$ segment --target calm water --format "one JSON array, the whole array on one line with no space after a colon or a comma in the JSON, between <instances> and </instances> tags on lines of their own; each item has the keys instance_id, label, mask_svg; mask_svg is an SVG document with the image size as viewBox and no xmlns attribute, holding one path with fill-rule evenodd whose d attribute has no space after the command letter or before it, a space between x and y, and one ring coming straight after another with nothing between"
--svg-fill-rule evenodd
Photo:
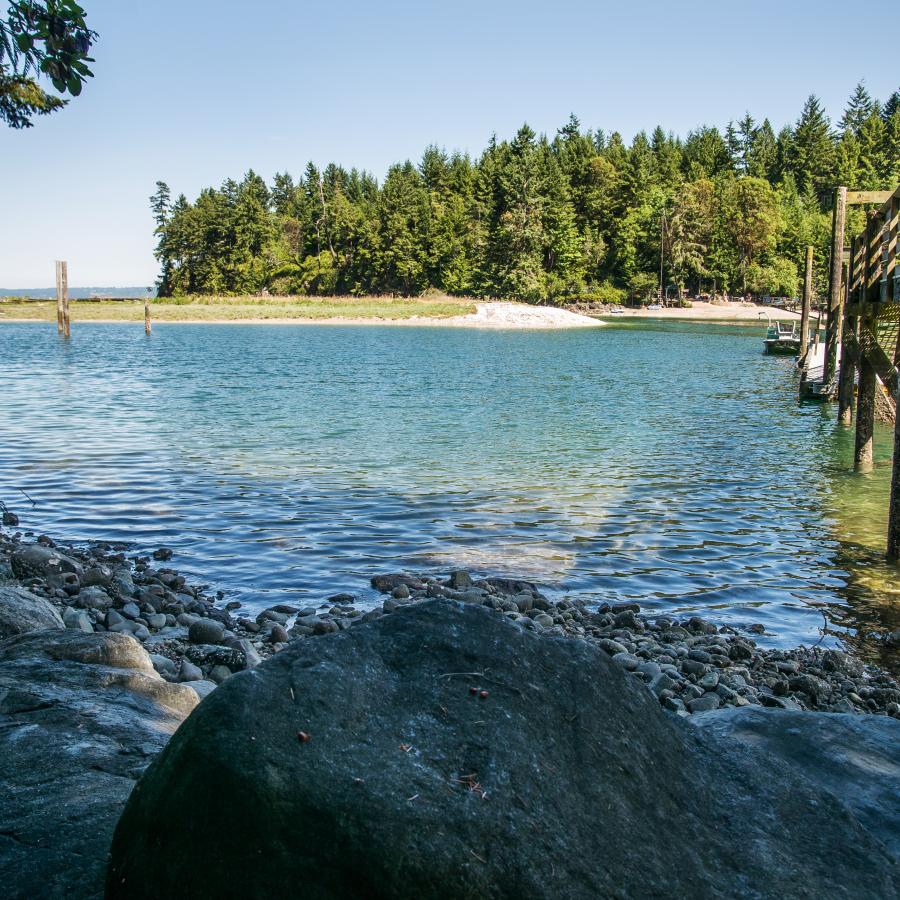
<instances>
[{"instance_id":1,"label":"calm water","mask_svg":"<svg viewBox=\"0 0 900 900\"><path fill-rule=\"evenodd\" d=\"M892 603L896 572L878 562L884 538L891 435L879 433L879 467L871 477L847 475L853 436L838 430L828 409L797 406L794 361L763 357L757 328L625 322L597 330L539 333L377 327L159 326L148 339L139 326L78 325L68 344L47 324L0 325L0 494L29 528L72 539L123 539L142 549L168 544L178 551L173 564L256 608L283 600L317 600L341 590L364 594L371 573L392 570L438 571L461 565L480 572L526 574L553 588L610 600L636 599L658 611L699 612L726 623L764 622L773 644L813 643L824 625L870 655L878 652L870 633L900 627L900 603Z\"/></svg>"}]
</instances>

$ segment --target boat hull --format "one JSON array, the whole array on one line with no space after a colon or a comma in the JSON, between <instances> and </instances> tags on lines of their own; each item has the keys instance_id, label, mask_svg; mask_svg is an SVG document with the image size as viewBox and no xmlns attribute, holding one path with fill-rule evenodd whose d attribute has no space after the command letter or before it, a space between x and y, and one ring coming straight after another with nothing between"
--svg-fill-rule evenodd
<instances>
[{"instance_id":1,"label":"boat hull","mask_svg":"<svg viewBox=\"0 0 900 900\"><path fill-rule=\"evenodd\" d=\"M799 340L789 339L781 339L779 340L765 340L765 355L799 355Z\"/></svg>"}]
</instances>

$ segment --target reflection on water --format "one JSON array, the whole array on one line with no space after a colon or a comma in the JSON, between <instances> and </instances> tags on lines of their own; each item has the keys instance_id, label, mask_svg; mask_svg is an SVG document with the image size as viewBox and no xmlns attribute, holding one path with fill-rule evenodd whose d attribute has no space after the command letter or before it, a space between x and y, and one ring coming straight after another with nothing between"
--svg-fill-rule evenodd
<instances>
[{"instance_id":1,"label":"reflection on water","mask_svg":"<svg viewBox=\"0 0 900 900\"><path fill-rule=\"evenodd\" d=\"M630 322L593 331L510 333L384 327L162 326L148 339L138 326L79 325L70 343L60 341L51 325L0 326L0 497L15 505L26 526L68 537L126 539L145 549L164 542L178 550L177 565L254 606L363 589L374 570L443 570L459 564L483 572L525 573L557 589L613 600L638 599L653 610L706 613L725 623L764 622L772 644L812 643L845 632L852 641L897 625L890 600L895 571L882 564L890 435L879 434L879 470L864 478L845 474L852 443L821 406L797 407L794 361L762 357L759 328ZM18 489L38 500L31 509Z\"/></svg>"}]
</instances>

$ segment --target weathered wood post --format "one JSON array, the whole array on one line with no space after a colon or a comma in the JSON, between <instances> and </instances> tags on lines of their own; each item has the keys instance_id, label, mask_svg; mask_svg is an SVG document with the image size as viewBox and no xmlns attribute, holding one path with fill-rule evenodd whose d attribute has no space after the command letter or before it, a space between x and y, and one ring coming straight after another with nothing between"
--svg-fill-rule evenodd
<instances>
[{"instance_id":1,"label":"weathered wood post","mask_svg":"<svg viewBox=\"0 0 900 900\"><path fill-rule=\"evenodd\" d=\"M891 482L889 516L887 542L887 556L890 561L900 561L900 414L895 419L893 468ZM895 398L898 400L898 410L900 410L900 390Z\"/></svg>"},{"instance_id":2,"label":"weathered wood post","mask_svg":"<svg viewBox=\"0 0 900 900\"><path fill-rule=\"evenodd\" d=\"M852 423L852 411L854 395L856 365L847 345L847 337L851 332L851 324L849 320L845 324L844 341L841 354L838 387L838 420L840 424L848 426Z\"/></svg>"},{"instance_id":3,"label":"weathered wood post","mask_svg":"<svg viewBox=\"0 0 900 900\"><path fill-rule=\"evenodd\" d=\"M144 314L145 334L150 336L152 331L150 309L150 293L148 288L148 291L144 301Z\"/></svg>"},{"instance_id":4,"label":"weathered wood post","mask_svg":"<svg viewBox=\"0 0 900 900\"><path fill-rule=\"evenodd\" d=\"M859 360L859 374L854 469L859 472L871 471L873 464L873 448L875 401L875 394L877 389L876 370L863 352Z\"/></svg>"},{"instance_id":5,"label":"weathered wood post","mask_svg":"<svg viewBox=\"0 0 900 900\"><path fill-rule=\"evenodd\" d=\"M57 319L58 333L62 334L64 330L63 295L62 294L62 267L66 264L60 261L55 261L56 288L57 308Z\"/></svg>"},{"instance_id":6,"label":"weathered wood post","mask_svg":"<svg viewBox=\"0 0 900 900\"><path fill-rule=\"evenodd\" d=\"M823 378L823 384L828 394L833 396L836 377L841 324L843 247L844 243L847 195L847 188L842 186L835 189L834 200L828 311L825 356Z\"/></svg>"},{"instance_id":7,"label":"weathered wood post","mask_svg":"<svg viewBox=\"0 0 900 900\"><path fill-rule=\"evenodd\" d=\"M800 344L798 360L798 367L803 365L808 351L809 335L809 326L812 292L813 246L808 246L806 252L805 278L802 305L800 331Z\"/></svg>"},{"instance_id":8,"label":"weathered wood post","mask_svg":"<svg viewBox=\"0 0 900 900\"><path fill-rule=\"evenodd\" d=\"M900 379L898 379L898 390L895 396L897 414L895 418L893 467L892 472L887 543L887 558L894 562L900 561ZM900 302L900 269L897 259L900 236L900 192L896 192L891 202L888 241L888 262L885 273L886 283L886 300L890 299L895 303ZM898 334L894 358L895 366L900 360L900 328Z\"/></svg>"},{"instance_id":9,"label":"weathered wood post","mask_svg":"<svg viewBox=\"0 0 900 900\"><path fill-rule=\"evenodd\" d=\"M838 422L849 427L852 421L852 410L856 369L855 357L851 352L851 343L855 350L858 346L856 339L856 317L845 315L851 304L857 279L857 242L855 236L851 241L851 250L849 264L845 277L846 293L844 300L845 318L842 331L842 343L838 387Z\"/></svg>"},{"instance_id":10,"label":"weathered wood post","mask_svg":"<svg viewBox=\"0 0 900 900\"><path fill-rule=\"evenodd\" d=\"M63 320L63 333L66 338L71 337L71 326L69 300L67 274L67 262L63 261L60 264L61 289Z\"/></svg>"}]
</instances>

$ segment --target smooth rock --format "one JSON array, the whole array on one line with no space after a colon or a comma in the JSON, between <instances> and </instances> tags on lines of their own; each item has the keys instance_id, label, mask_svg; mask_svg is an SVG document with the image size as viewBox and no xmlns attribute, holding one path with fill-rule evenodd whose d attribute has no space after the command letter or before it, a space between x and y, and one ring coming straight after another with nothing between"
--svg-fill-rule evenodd
<instances>
[{"instance_id":1,"label":"smooth rock","mask_svg":"<svg viewBox=\"0 0 900 900\"><path fill-rule=\"evenodd\" d=\"M418 578L409 575L401 574L387 574L383 575L376 575L371 578L372 587L383 593L389 593L395 589L398 585L402 584L413 590L420 590L425 587L424 583Z\"/></svg>"},{"instance_id":2,"label":"smooth rock","mask_svg":"<svg viewBox=\"0 0 900 900\"><path fill-rule=\"evenodd\" d=\"M175 678L177 667L175 662L169 658L160 654L154 654L150 653L150 659L155 669L161 674L168 675Z\"/></svg>"},{"instance_id":3,"label":"smooth rock","mask_svg":"<svg viewBox=\"0 0 900 900\"><path fill-rule=\"evenodd\" d=\"M798 772L839 799L868 830L900 861L900 721L883 716L787 711L747 706L694 715L691 723L719 736L734 739L769 757L773 768Z\"/></svg>"},{"instance_id":4,"label":"smooth rock","mask_svg":"<svg viewBox=\"0 0 900 900\"><path fill-rule=\"evenodd\" d=\"M186 686L196 692L200 699L202 699L206 697L216 689L217 685L214 681L206 680L192 680L185 682Z\"/></svg>"},{"instance_id":5,"label":"smooth rock","mask_svg":"<svg viewBox=\"0 0 900 900\"><path fill-rule=\"evenodd\" d=\"M80 563L55 549L37 545L29 545L14 551L9 558L15 576L23 580L32 577L40 577L53 586L61 587L70 582L70 575L78 582L83 574L83 568Z\"/></svg>"},{"instance_id":6,"label":"smooth rock","mask_svg":"<svg viewBox=\"0 0 900 900\"><path fill-rule=\"evenodd\" d=\"M187 658L182 658L178 672L178 678L180 682L189 682L203 679L203 674L201 669L192 663Z\"/></svg>"},{"instance_id":7,"label":"smooth rock","mask_svg":"<svg viewBox=\"0 0 900 900\"><path fill-rule=\"evenodd\" d=\"M189 625L188 635L191 642L197 644L214 644L222 641L225 635L225 628L221 623L211 619L196 619Z\"/></svg>"},{"instance_id":8,"label":"smooth rock","mask_svg":"<svg viewBox=\"0 0 900 900\"><path fill-rule=\"evenodd\" d=\"M215 665L210 669L209 679L219 685L232 675L232 671L225 665Z\"/></svg>"},{"instance_id":9,"label":"smooth rock","mask_svg":"<svg viewBox=\"0 0 900 900\"><path fill-rule=\"evenodd\" d=\"M721 704L721 699L716 693L706 693L701 696L687 702L687 706L691 713L694 713L717 709Z\"/></svg>"},{"instance_id":10,"label":"smooth rock","mask_svg":"<svg viewBox=\"0 0 900 900\"><path fill-rule=\"evenodd\" d=\"M82 588L82 594L84 588L91 587L99 587L104 588L108 586L112 579L112 571L106 565L96 565L90 567L85 570L81 580Z\"/></svg>"},{"instance_id":11,"label":"smooth rock","mask_svg":"<svg viewBox=\"0 0 900 900\"><path fill-rule=\"evenodd\" d=\"M166 683L154 670L147 653L132 638L113 634L87 634L74 630L55 630L23 635L0 642L0 886L3 898L98 898L103 898L103 883L112 832L135 781L198 701L196 694L183 686Z\"/></svg>"},{"instance_id":12,"label":"smooth rock","mask_svg":"<svg viewBox=\"0 0 900 900\"><path fill-rule=\"evenodd\" d=\"M56 608L44 598L40 597L21 587L0 584L0 639L33 631L65 628L64 622Z\"/></svg>"},{"instance_id":13,"label":"smooth rock","mask_svg":"<svg viewBox=\"0 0 900 900\"><path fill-rule=\"evenodd\" d=\"M83 586L77 596L77 602L82 606L86 608L101 610L109 609L113 605L113 600L105 590L99 586Z\"/></svg>"},{"instance_id":14,"label":"smooth rock","mask_svg":"<svg viewBox=\"0 0 900 900\"><path fill-rule=\"evenodd\" d=\"M90 618L85 610L72 607L65 607L63 614L63 620L66 628L79 630L86 633L93 633L93 626Z\"/></svg>"},{"instance_id":15,"label":"smooth rock","mask_svg":"<svg viewBox=\"0 0 900 900\"><path fill-rule=\"evenodd\" d=\"M272 643L287 643L289 639L289 635L287 629L285 629L283 625L275 623L269 633L269 641Z\"/></svg>"},{"instance_id":16,"label":"smooth rock","mask_svg":"<svg viewBox=\"0 0 900 900\"><path fill-rule=\"evenodd\" d=\"M449 580L450 587L459 590L465 590L471 587L473 583L470 574L465 570L455 570L450 573Z\"/></svg>"},{"instance_id":17,"label":"smooth rock","mask_svg":"<svg viewBox=\"0 0 900 900\"><path fill-rule=\"evenodd\" d=\"M514 898L681 897L887 898L896 894L897 866L881 845L833 796L771 761L668 715L642 683L621 670L604 652L584 641L538 639L484 606L435 600L418 604L323 640L295 641L250 673L229 679L203 701L142 778L117 827L107 879L107 900L172 897L318 897Z\"/></svg>"}]
</instances>

